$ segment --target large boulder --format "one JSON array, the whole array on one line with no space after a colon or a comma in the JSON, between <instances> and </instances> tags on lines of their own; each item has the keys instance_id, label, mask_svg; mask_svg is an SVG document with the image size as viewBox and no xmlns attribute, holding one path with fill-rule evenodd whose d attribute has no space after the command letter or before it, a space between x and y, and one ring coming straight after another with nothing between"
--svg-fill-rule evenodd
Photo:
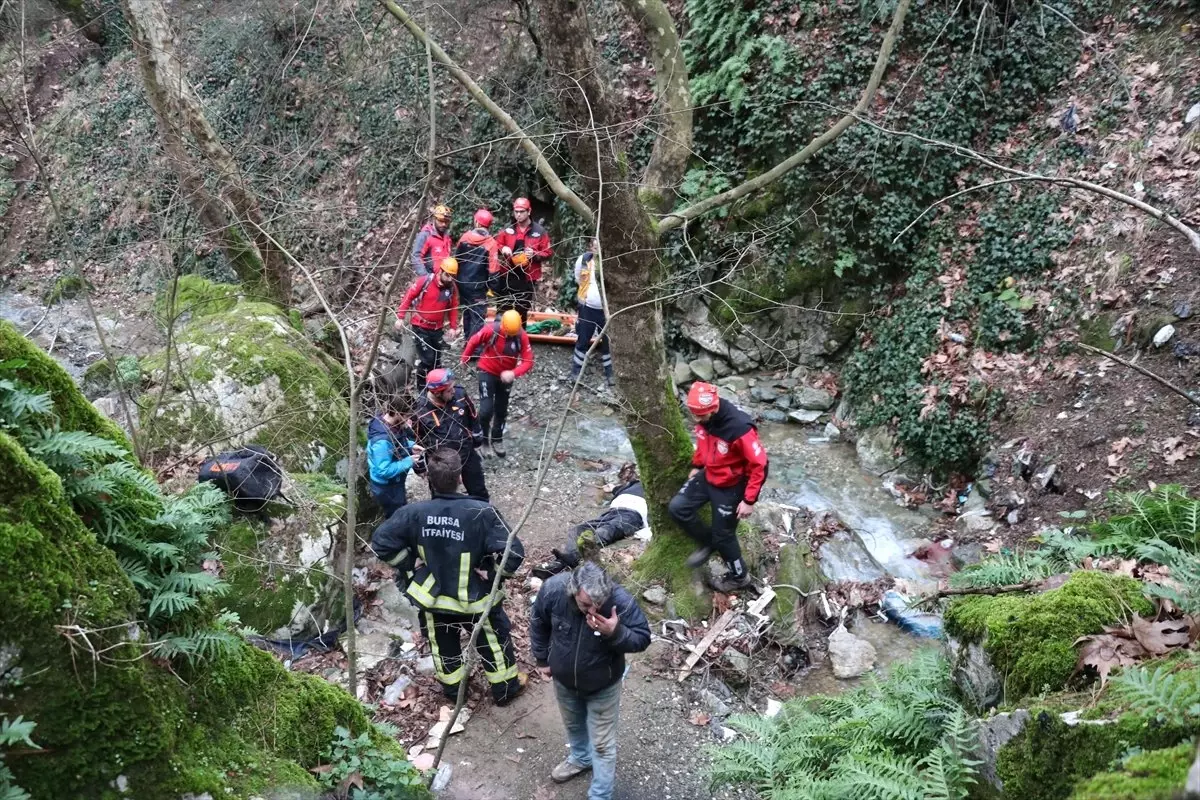
<instances>
[{"instance_id":1,"label":"large boulder","mask_svg":"<svg viewBox=\"0 0 1200 800\"><path fill-rule=\"evenodd\" d=\"M895 456L896 441L886 427L879 426L866 429L859 434L856 444L856 451L860 464L864 470L878 475L895 470L902 461Z\"/></svg>"},{"instance_id":2,"label":"large boulder","mask_svg":"<svg viewBox=\"0 0 1200 800\"><path fill-rule=\"evenodd\" d=\"M243 624L274 640L305 640L340 624L343 601L337 543L341 541L346 500L345 489L321 474L290 474L284 493L292 503L270 503L263 514L243 517L214 535L222 575L232 589L222 600L223 608L237 612Z\"/></svg>"},{"instance_id":3,"label":"large boulder","mask_svg":"<svg viewBox=\"0 0 1200 800\"><path fill-rule=\"evenodd\" d=\"M877 654L875 648L870 642L847 631L844 625L839 625L828 641L828 651L833 673L839 680L858 677L870 671L874 666Z\"/></svg>"},{"instance_id":4,"label":"large boulder","mask_svg":"<svg viewBox=\"0 0 1200 800\"><path fill-rule=\"evenodd\" d=\"M143 364L150 379L141 419L144 444L156 455L187 453L208 445L222 449L253 443L265 446L280 456L291 470L328 471L345 452L348 421L347 379L343 366L308 340L279 307L241 297L237 287L215 284L192 275L180 279L173 301L159 300L159 317L172 328L171 349L147 358Z\"/></svg>"}]
</instances>

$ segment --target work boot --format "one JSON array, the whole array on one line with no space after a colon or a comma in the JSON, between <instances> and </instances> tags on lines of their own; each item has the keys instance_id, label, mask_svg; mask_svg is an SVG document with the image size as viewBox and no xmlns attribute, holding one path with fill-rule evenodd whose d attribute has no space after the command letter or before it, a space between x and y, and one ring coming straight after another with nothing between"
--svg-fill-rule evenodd
<instances>
[{"instance_id":1,"label":"work boot","mask_svg":"<svg viewBox=\"0 0 1200 800\"><path fill-rule=\"evenodd\" d=\"M519 682L515 690L511 689L501 696L494 696L494 702L496 706L503 707L513 702L516 698L522 694L525 688L525 683Z\"/></svg>"},{"instance_id":2,"label":"work boot","mask_svg":"<svg viewBox=\"0 0 1200 800\"><path fill-rule=\"evenodd\" d=\"M712 580L712 588L716 591L726 594L730 594L739 590L744 589L750 586L752 582L752 578L748 571L738 574L731 570L720 577Z\"/></svg>"},{"instance_id":3,"label":"work boot","mask_svg":"<svg viewBox=\"0 0 1200 800\"><path fill-rule=\"evenodd\" d=\"M713 552L711 547L704 546L694 551L686 560L686 565L692 569L700 569L709 559Z\"/></svg>"},{"instance_id":4,"label":"work boot","mask_svg":"<svg viewBox=\"0 0 1200 800\"><path fill-rule=\"evenodd\" d=\"M552 770L551 777L554 782L559 783L564 783L586 771L591 770L591 766L583 766L576 764L568 758L561 762Z\"/></svg>"},{"instance_id":5,"label":"work boot","mask_svg":"<svg viewBox=\"0 0 1200 800\"><path fill-rule=\"evenodd\" d=\"M502 440L497 439L493 439L490 443L491 452L496 456L500 458L506 457L506 452Z\"/></svg>"}]
</instances>

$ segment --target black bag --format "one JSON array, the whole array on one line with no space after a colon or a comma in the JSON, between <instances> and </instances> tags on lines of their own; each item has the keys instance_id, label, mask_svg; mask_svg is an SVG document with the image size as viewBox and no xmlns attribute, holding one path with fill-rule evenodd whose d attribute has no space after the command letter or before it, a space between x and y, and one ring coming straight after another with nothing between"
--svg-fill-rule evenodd
<instances>
[{"instance_id":1,"label":"black bag","mask_svg":"<svg viewBox=\"0 0 1200 800\"><path fill-rule=\"evenodd\" d=\"M235 451L224 452L201 463L198 482L212 482L232 498L236 507L241 511L254 512L260 511L271 500L282 495L281 488L284 474L276 456L261 446L250 445Z\"/></svg>"}]
</instances>

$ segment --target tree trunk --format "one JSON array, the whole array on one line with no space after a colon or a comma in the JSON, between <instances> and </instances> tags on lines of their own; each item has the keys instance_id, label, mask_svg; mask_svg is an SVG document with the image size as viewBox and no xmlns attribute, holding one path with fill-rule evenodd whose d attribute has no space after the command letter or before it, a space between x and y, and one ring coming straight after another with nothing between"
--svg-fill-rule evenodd
<instances>
[{"instance_id":1,"label":"tree trunk","mask_svg":"<svg viewBox=\"0 0 1200 800\"><path fill-rule=\"evenodd\" d=\"M282 253L260 231L264 218L257 200L231 156L204 115L201 104L187 80L174 48L175 37L161 0L124 0L124 9L142 71L146 92L163 138L164 147L179 176L183 189L209 231L218 238L227 258L248 290L286 308L291 304L291 276Z\"/></svg>"},{"instance_id":2,"label":"tree trunk","mask_svg":"<svg viewBox=\"0 0 1200 800\"><path fill-rule=\"evenodd\" d=\"M618 116L595 68L596 61L585 2L578 0L539 0L537 7L545 54L552 74L560 77L554 89L563 121L577 133L567 135L573 163L585 188L584 198L597 213L597 232L601 243L603 279L610 310L610 327L615 375L624 400L623 419L636 455L646 492L655 539L640 564L645 578L665 580L680 599L693 596L689 590L690 574L683 562L691 546L666 516L666 506L686 477L693 448L667 367L661 308L654 287L667 273L660 261L658 241L651 218L636 195L636 183L629 179L623 144L599 131L612 130Z\"/></svg>"}]
</instances>

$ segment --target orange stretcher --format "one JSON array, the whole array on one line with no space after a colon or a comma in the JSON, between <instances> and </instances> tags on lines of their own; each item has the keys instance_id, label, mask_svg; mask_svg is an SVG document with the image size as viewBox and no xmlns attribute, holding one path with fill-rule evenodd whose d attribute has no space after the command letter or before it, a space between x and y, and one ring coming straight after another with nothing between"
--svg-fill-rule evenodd
<instances>
[{"instance_id":1,"label":"orange stretcher","mask_svg":"<svg viewBox=\"0 0 1200 800\"><path fill-rule=\"evenodd\" d=\"M531 342L574 345L577 339L574 329L576 322L576 315L567 313L530 311L527 318L528 322L536 322L544 320L559 320L565 328L569 328L571 332L564 334L552 334L532 333L528 334ZM488 307L487 318L488 323L494 321L497 312L494 307Z\"/></svg>"}]
</instances>

